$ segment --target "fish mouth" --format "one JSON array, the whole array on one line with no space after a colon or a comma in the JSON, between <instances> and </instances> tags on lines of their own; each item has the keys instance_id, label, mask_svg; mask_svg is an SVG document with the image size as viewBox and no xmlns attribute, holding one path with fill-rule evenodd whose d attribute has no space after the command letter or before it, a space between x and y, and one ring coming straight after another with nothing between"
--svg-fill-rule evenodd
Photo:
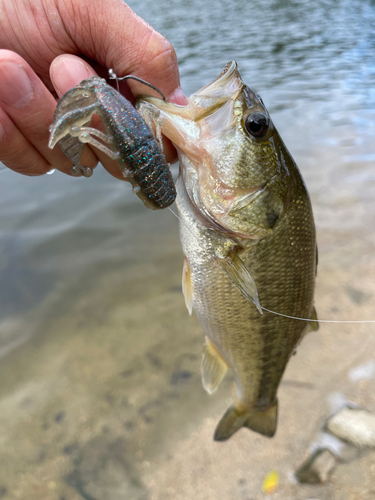
<instances>
[{"instance_id":1,"label":"fish mouth","mask_svg":"<svg viewBox=\"0 0 375 500\"><path fill-rule=\"evenodd\" d=\"M230 60L223 69L221 73L211 82L199 90L201 91L197 92L201 95L207 94L208 95L216 95L225 93L225 91L230 89L234 87L235 83L233 80L238 78L243 86L244 84L242 80L238 71L238 66L235 60Z\"/></svg>"},{"instance_id":2,"label":"fish mouth","mask_svg":"<svg viewBox=\"0 0 375 500\"><path fill-rule=\"evenodd\" d=\"M211 82L189 97L189 109L191 117L194 121L200 120L207 115L212 113L219 108L226 102L237 97L245 85L239 73L236 61L233 60L228 62L221 73Z\"/></svg>"},{"instance_id":3,"label":"fish mouth","mask_svg":"<svg viewBox=\"0 0 375 500\"><path fill-rule=\"evenodd\" d=\"M247 188L236 189L236 182L231 182L231 175L220 175L215 166L216 157L212 159L211 138L220 143L218 150L226 152L225 140L231 145L235 134L240 125L240 117L244 103L240 96L246 86L238 71L237 63L232 59L214 80L190 96L187 106L178 106L155 97L143 96L139 98L137 109L142 108L158 121L164 135L170 139L177 149L180 165L180 193L185 192L196 218L203 226L224 234L233 239L260 239L254 234L249 234L243 224L241 229L238 223L231 224L242 209L258 198L266 188L264 184L265 178L249 183Z\"/></svg>"}]
</instances>

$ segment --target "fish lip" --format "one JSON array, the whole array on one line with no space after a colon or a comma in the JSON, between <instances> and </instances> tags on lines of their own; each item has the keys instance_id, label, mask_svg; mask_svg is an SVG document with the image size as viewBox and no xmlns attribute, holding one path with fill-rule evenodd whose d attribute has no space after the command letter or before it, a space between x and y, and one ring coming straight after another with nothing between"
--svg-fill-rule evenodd
<instances>
[{"instance_id":1,"label":"fish lip","mask_svg":"<svg viewBox=\"0 0 375 500\"><path fill-rule=\"evenodd\" d=\"M205 95L207 89L211 87L216 87L220 88L224 87L226 82L229 80L231 80L234 74L237 73L236 77L237 77L242 81L238 71L238 66L236 60L230 60L225 66L222 71L215 79L205 86L198 91L200 93L204 93Z\"/></svg>"},{"instance_id":2,"label":"fish lip","mask_svg":"<svg viewBox=\"0 0 375 500\"><path fill-rule=\"evenodd\" d=\"M191 118L195 121L202 119L203 117L211 114L217 109L230 100L236 99L239 94L243 89L245 85L239 73L237 63L233 60L226 65L221 73L211 82L190 96L188 105Z\"/></svg>"}]
</instances>

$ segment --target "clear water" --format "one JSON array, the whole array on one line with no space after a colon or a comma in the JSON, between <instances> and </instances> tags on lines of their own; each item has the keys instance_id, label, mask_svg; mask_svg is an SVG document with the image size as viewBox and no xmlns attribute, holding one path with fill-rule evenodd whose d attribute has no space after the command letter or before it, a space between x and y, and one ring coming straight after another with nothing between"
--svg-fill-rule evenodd
<instances>
[{"instance_id":1,"label":"clear water","mask_svg":"<svg viewBox=\"0 0 375 500\"><path fill-rule=\"evenodd\" d=\"M221 447L210 440L217 420L231 401L231 379L212 397L207 396L200 387L199 364L203 334L196 320L188 317L180 290L181 258L175 217L168 211L154 213L145 209L128 187L98 168L92 178L76 180L58 173L40 178L25 178L5 170L0 171L0 466L0 497L38 499L167 499L262 498L261 477L273 467L281 471L280 492L293 498L305 498L290 477L329 410L327 395L336 391L375 410L371 379L353 382L346 372L373 361L375 331L369 327L322 326L319 332L305 339L280 388L281 412L278 435L270 442L245 430ZM319 316L325 319L375 319L375 2L367 0L308 1L272 0L249 1L146 0L129 4L133 9L171 41L177 50L183 89L187 95L213 80L229 60L236 59L244 81L261 94L280 133L303 173L312 198L317 227L320 259L316 299ZM328 487L319 491L320 499L336 498ZM301 426L301 414L310 417Z\"/></svg>"}]
</instances>

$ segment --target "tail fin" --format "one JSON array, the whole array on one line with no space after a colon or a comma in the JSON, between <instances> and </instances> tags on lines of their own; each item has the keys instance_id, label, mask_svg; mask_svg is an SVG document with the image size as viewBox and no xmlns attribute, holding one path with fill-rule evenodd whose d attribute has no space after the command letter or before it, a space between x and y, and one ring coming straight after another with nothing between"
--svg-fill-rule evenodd
<instances>
[{"instance_id":1,"label":"tail fin","mask_svg":"<svg viewBox=\"0 0 375 500\"><path fill-rule=\"evenodd\" d=\"M251 412L240 410L233 404L226 412L220 421L215 431L214 438L215 441L223 441L229 438L238 430L242 427L246 427L258 433L268 437L273 437L276 431L277 423L278 405L277 400L273 406L264 411L258 411L252 410Z\"/></svg>"}]
</instances>

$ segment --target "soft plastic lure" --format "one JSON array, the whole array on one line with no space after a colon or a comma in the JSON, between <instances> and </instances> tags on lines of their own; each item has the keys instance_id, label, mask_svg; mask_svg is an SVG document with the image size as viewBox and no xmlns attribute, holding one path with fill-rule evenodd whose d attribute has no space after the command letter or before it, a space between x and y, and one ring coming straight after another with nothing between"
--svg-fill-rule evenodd
<instances>
[{"instance_id":1,"label":"soft plastic lure","mask_svg":"<svg viewBox=\"0 0 375 500\"><path fill-rule=\"evenodd\" d=\"M161 134L156 131L156 136L130 102L101 78L94 76L82 82L77 86L67 92L58 103L50 130L49 148L53 148L58 143L63 152L73 163L71 170L72 175L83 175L87 177L92 176L92 169L82 165L81 160L84 144L87 143L97 148L116 161L124 176L133 185L133 190L142 200L147 207L155 210L165 208L172 204L177 196L172 176L163 151L161 139ZM88 126L93 114L99 115L104 128L104 132L92 127ZM112 71L111 78L116 77Z\"/></svg>"}]
</instances>

